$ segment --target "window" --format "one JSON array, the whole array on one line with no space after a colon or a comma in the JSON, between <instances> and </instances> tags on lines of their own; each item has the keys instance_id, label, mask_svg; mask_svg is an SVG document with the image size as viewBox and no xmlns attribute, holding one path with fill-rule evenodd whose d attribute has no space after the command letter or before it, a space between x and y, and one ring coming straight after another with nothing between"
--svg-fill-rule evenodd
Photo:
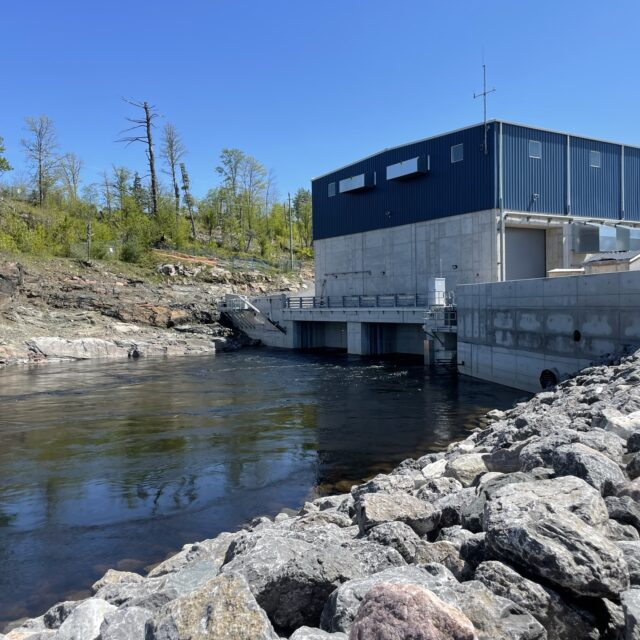
<instances>
[{"instance_id":1,"label":"window","mask_svg":"<svg viewBox=\"0 0 640 640\"><path fill-rule=\"evenodd\" d=\"M463 144L459 144L451 146L451 163L459 162L463 160L464 153L463 148Z\"/></svg>"},{"instance_id":2,"label":"window","mask_svg":"<svg viewBox=\"0 0 640 640\"><path fill-rule=\"evenodd\" d=\"M591 150L589 156L590 167L601 168L601 152L599 151Z\"/></svg>"},{"instance_id":3,"label":"window","mask_svg":"<svg viewBox=\"0 0 640 640\"><path fill-rule=\"evenodd\" d=\"M540 141L533 140L529 140L528 147L528 153L530 158L541 159L542 150L542 146Z\"/></svg>"},{"instance_id":4,"label":"window","mask_svg":"<svg viewBox=\"0 0 640 640\"><path fill-rule=\"evenodd\" d=\"M336 186L335 182L332 182L328 184L328 197L332 197L336 195Z\"/></svg>"}]
</instances>

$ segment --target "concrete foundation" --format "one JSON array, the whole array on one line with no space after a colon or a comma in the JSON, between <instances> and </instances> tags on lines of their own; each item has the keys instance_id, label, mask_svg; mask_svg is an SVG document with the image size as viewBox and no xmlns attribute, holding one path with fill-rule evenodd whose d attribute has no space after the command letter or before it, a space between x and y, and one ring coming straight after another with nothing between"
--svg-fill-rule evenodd
<instances>
[{"instance_id":1,"label":"concrete foundation","mask_svg":"<svg viewBox=\"0 0 640 640\"><path fill-rule=\"evenodd\" d=\"M560 379L604 357L640 347L640 271L504 282L458 287L457 292L458 316L458 368L461 373L529 391L541 390L541 373L548 371Z\"/></svg>"}]
</instances>

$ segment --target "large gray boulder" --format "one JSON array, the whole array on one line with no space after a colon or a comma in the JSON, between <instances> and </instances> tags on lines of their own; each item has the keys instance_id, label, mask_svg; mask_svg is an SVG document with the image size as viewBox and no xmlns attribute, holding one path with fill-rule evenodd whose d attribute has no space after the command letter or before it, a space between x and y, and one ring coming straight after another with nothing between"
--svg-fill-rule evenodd
<instances>
[{"instance_id":1,"label":"large gray boulder","mask_svg":"<svg viewBox=\"0 0 640 640\"><path fill-rule=\"evenodd\" d=\"M154 567L149 573L149 577L158 577L178 572L190 565L208 566L211 573L210 578L216 576L224 561L225 556L230 544L239 535L224 532L212 539L185 545L181 551Z\"/></svg>"},{"instance_id":2,"label":"large gray boulder","mask_svg":"<svg viewBox=\"0 0 640 640\"><path fill-rule=\"evenodd\" d=\"M474 578L482 583L496 595L510 599L534 616L546 629L549 640L572 640L576 638L597 640L600 636L594 622L564 602L557 592L525 578L510 567L498 561L484 561L477 567Z\"/></svg>"},{"instance_id":3,"label":"large gray boulder","mask_svg":"<svg viewBox=\"0 0 640 640\"><path fill-rule=\"evenodd\" d=\"M153 614L149 610L133 606L118 609L106 615L100 629L100 640L145 640L145 633L146 625L151 619Z\"/></svg>"},{"instance_id":4,"label":"large gray boulder","mask_svg":"<svg viewBox=\"0 0 640 640\"><path fill-rule=\"evenodd\" d=\"M609 520L605 505L597 491L578 478L568 477L544 481L509 485L501 489L485 506L483 521L486 532L486 544L489 551L499 558L526 568L530 574L541 577L578 596L616 597L629 586L629 575L622 551L595 527Z\"/></svg>"},{"instance_id":5,"label":"large gray boulder","mask_svg":"<svg viewBox=\"0 0 640 640\"><path fill-rule=\"evenodd\" d=\"M487 472L488 470L484 460L486 454L474 453L470 453L461 455L447 462L445 472L445 476L453 478L457 480L465 487L469 487L475 484L481 475Z\"/></svg>"},{"instance_id":6,"label":"large gray boulder","mask_svg":"<svg viewBox=\"0 0 640 640\"><path fill-rule=\"evenodd\" d=\"M371 541L382 545L391 547L398 551L407 563L413 563L416 559L416 551L422 542L419 536L407 525L402 522L397 522L387 522L374 527L368 532L367 539Z\"/></svg>"},{"instance_id":7,"label":"large gray boulder","mask_svg":"<svg viewBox=\"0 0 640 640\"><path fill-rule=\"evenodd\" d=\"M382 583L373 587L366 595L359 609L350 632L350 640L417 638L424 640L477 640L473 624L461 611L438 598L434 593L419 585L411 584L392 584Z\"/></svg>"},{"instance_id":8,"label":"large gray boulder","mask_svg":"<svg viewBox=\"0 0 640 640\"><path fill-rule=\"evenodd\" d=\"M92 598L86 600L73 610L60 626L57 632L56 640L95 640L99 639L101 626L106 615L112 612L116 611L116 607L105 601L99 598Z\"/></svg>"},{"instance_id":9,"label":"large gray boulder","mask_svg":"<svg viewBox=\"0 0 640 640\"><path fill-rule=\"evenodd\" d=\"M640 540L636 540L632 541L618 541L615 543L622 551L628 567L631 585L640 586Z\"/></svg>"},{"instance_id":10,"label":"large gray boulder","mask_svg":"<svg viewBox=\"0 0 640 640\"><path fill-rule=\"evenodd\" d=\"M365 493L358 496L355 500L356 519L361 532L365 533L370 529L383 523L395 521L403 522L409 526L419 535L424 535L437 527L440 515L438 511L431 505L405 492L380 493Z\"/></svg>"},{"instance_id":11,"label":"large gray boulder","mask_svg":"<svg viewBox=\"0 0 640 640\"><path fill-rule=\"evenodd\" d=\"M145 640L209 640L213 637L217 640L274 640L278 638L265 613L258 605L243 577L235 575L220 575L213 579L196 591L187 596L183 596L166 605L147 627Z\"/></svg>"},{"instance_id":12,"label":"large gray boulder","mask_svg":"<svg viewBox=\"0 0 640 640\"><path fill-rule=\"evenodd\" d=\"M63 622L80 603L80 601L64 601L54 605L44 614L43 619L45 626L50 629L58 629Z\"/></svg>"},{"instance_id":13,"label":"large gray boulder","mask_svg":"<svg viewBox=\"0 0 640 640\"><path fill-rule=\"evenodd\" d=\"M109 569L102 578L95 582L92 586L92 593L95 594L102 588L108 585L127 584L133 584L142 582L144 579L141 575L131 572L127 572Z\"/></svg>"},{"instance_id":14,"label":"large gray boulder","mask_svg":"<svg viewBox=\"0 0 640 640\"><path fill-rule=\"evenodd\" d=\"M610 517L620 523L633 526L636 530L640 531L640 504L628 495L621 495L619 496L610 496L605 499L605 503Z\"/></svg>"},{"instance_id":15,"label":"large gray boulder","mask_svg":"<svg viewBox=\"0 0 640 640\"><path fill-rule=\"evenodd\" d=\"M366 540L355 540L344 537L343 530L333 526L324 532L324 537L318 537L318 531L289 532L270 529L254 534L232 545L227 555L227 561L222 570L222 574L240 574L245 577L257 601L277 627L291 631L303 625L317 626L324 603L334 589L341 584L353 578L359 578L391 567L404 565L405 561L395 549ZM330 537L329 530L335 530L335 537ZM309 538L299 538L308 534Z\"/></svg>"},{"instance_id":16,"label":"large gray boulder","mask_svg":"<svg viewBox=\"0 0 640 640\"><path fill-rule=\"evenodd\" d=\"M553 467L559 477L571 475L581 478L600 492L602 496L612 495L626 483L626 478L618 465L605 455L589 447L579 443L560 446L553 454Z\"/></svg>"},{"instance_id":17,"label":"large gray boulder","mask_svg":"<svg viewBox=\"0 0 640 640\"><path fill-rule=\"evenodd\" d=\"M621 600L624 616L624 640L640 640L640 590L632 589L621 594Z\"/></svg>"}]
</instances>

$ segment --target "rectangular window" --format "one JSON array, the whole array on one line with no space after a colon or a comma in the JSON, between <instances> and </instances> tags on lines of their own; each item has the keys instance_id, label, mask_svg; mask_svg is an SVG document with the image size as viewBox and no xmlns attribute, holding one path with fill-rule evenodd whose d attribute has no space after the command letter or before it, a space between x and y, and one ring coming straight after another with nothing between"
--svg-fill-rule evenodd
<instances>
[{"instance_id":1,"label":"rectangular window","mask_svg":"<svg viewBox=\"0 0 640 640\"><path fill-rule=\"evenodd\" d=\"M528 147L529 158L541 159L542 149L541 141L529 140Z\"/></svg>"},{"instance_id":2,"label":"rectangular window","mask_svg":"<svg viewBox=\"0 0 640 640\"><path fill-rule=\"evenodd\" d=\"M599 151L591 150L589 157L590 167L601 168L601 152Z\"/></svg>"},{"instance_id":3,"label":"rectangular window","mask_svg":"<svg viewBox=\"0 0 640 640\"><path fill-rule=\"evenodd\" d=\"M459 144L451 146L451 163L459 162L463 160L464 153L463 148L463 144Z\"/></svg>"},{"instance_id":4,"label":"rectangular window","mask_svg":"<svg viewBox=\"0 0 640 640\"><path fill-rule=\"evenodd\" d=\"M332 197L336 195L336 186L335 182L332 182L328 184L328 197Z\"/></svg>"}]
</instances>

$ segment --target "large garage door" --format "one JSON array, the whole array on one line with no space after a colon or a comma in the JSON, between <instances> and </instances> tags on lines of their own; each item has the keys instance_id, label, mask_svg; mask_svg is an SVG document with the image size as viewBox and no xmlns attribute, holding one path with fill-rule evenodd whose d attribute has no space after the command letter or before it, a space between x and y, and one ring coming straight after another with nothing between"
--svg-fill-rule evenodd
<instances>
[{"instance_id":1,"label":"large garage door","mask_svg":"<svg viewBox=\"0 0 640 640\"><path fill-rule=\"evenodd\" d=\"M512 228L506 227L506 280L513 280L546 277L546 259L545 230L535 229Z\"/></svg>"}]
</instances>

